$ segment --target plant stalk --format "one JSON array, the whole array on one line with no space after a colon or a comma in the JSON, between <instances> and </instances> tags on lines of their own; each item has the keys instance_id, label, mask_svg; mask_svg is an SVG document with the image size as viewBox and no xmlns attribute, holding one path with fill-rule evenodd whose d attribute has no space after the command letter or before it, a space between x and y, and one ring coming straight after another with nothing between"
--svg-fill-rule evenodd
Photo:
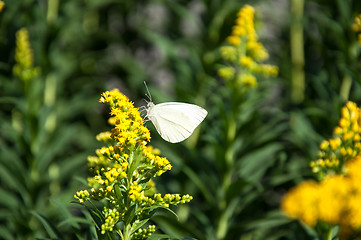
<instances>
[{"instance_id":1,"label":"plant stalk","mask_svg":"<svg viewBox=\"0 0 361 240\"><path fill-rule=\"evenodd\" d=\"M349 75L345 75L343 79L341 84L340 91L340 97L343 101L347 101L349 98L349 96L352 84L352 79Z\"/></svg>"},{"instance_id":2,"label":"plant stalk","mask_svg":"<svg viewBox=\"0 0 361 240\"><path fill-rule=\"evenodd\" d=\"M305 77L304 66L305 62L304 55L303 27L302 19L303 19L304 4L304 0L291 0L291 20L290 39L291 51L292 73L292 80L291 98L293 103L298 104L304 101L305 84Z\"/></svg>"}]
</instances>

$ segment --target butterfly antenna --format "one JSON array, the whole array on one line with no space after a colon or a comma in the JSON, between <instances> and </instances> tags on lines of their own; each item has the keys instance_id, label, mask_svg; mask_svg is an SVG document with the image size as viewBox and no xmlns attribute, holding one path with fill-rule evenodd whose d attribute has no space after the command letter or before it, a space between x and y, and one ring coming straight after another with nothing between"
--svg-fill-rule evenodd
<instances>
[{"instance_id":1,"label":"butterfly antenna","mask_svg":"<svg viewBox=\"0 0 361 240\"><path fill-rule=\"evenodd\" d=\"M151 95L149 91L149 90L145 81L144 80L144 84L146 88L148 94L145 94L145 96L147 96L152 103L152 100Z\"/></svg>"}]
</instances>

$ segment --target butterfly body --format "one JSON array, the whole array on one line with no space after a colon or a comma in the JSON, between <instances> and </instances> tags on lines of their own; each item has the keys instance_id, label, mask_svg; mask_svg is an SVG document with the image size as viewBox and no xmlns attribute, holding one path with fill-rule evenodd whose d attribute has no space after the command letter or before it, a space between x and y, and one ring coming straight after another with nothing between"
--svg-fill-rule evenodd
<instances>
[{"instance_id":1,"label":"butterfly body","mask_svg":"<svg viewBox=\"0 0 361 240\"><path fill-rule=\"evenodd\" d=\"M160 134L162 138L169 142L174 143L180 142L188 138L193 132L198 125L203 121L207 114L206 110L196 105L192 104L177 102L169 102L157 104L156 105L152 102L149 102L147 108L147 113L146 117L151 120L159 134Z\"/></svg>"}]
</instances>

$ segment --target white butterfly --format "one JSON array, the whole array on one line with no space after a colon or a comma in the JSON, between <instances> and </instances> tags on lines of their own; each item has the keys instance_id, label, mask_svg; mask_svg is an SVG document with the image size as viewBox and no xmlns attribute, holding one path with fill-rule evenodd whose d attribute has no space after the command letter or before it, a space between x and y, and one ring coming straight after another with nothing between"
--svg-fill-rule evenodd
<instances>
[{"instance_id":1,"label":"white butterfly","mask_svg":"<svg viewBox=\"0 0 361 240\"><path fill-rule=\"evenodd\" d=\"M203 121L206 116L208 112L204 109L196 105L192 104L177 102L168 102L155 105L152 101L148 88L145 82L144 83L149 95L147 95L150 100L147 105L145 109L147 113L145 117L151 120L156 129L162 138L167 141L173 143L177 143L182 141L188 138L193 132L198 125Z\"/></svg>"},{"instance_id":2,"label":"white butterfly","mask_svg":"<svg viewBox=\"0 0 361 240\"><path fill-rule=\"evenodd\" d=\"M192 104L177 102L168 102L154 105L154 102L149 102L146 109L147 113L146 117L151 120L155 127L158 132L163 139L169 142L174 143L180 142L188 138L193 132L198 125L203 121L207 114L206 110L196 105Z\"/></svg>"}]
</instances>

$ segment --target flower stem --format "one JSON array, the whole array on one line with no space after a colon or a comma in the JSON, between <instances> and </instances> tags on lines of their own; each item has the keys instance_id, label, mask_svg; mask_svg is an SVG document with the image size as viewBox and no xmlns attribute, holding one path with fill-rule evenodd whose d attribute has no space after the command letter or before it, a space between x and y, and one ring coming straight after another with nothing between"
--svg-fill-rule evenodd
<instances>
[{"instance_id":1,"label":"flower stem","mask_svg":"<svg viewBox=\"0 0 361 240\"><path fill-rule=\"evenodd\" d=\"M291 15L292 17L290 33L291 54L292 68L292 87L291 98L294 103L300 103L304 100L305 83L304 62L305 62L304 55L303 29L302 19L303 17L304 0L291 0Z\"/></svg>"},{"instance_id":2,"label":"flower stem","mask_svg":"<svg viewBox=\"0 0 361 240\"><path fill-rule=\"evenodd\" d=\"M48 23L53 23L56 19L58 15L59 1L60 0L49 0L48 3L47 20Z\"/></svg>"},{"instance_id":3,"label":"flower stem","mask_svg":"<svg viewBox=\"0 0 361 240\"><path fill-rule=\"evenodd\" d=\"M333 233L332 235L333 229L333 227L330 227L327 233L326 240L332 240L332 237Z\"/></svg>"},{"instance_id":4,"label":"flower stem","mask_svg":"<svg viewBox=\"0 0 361 240\"><path fill-rule=\"evenodd\" d=\"M349 95L352 83L352 79L349 75L345 75L343 79L341 84L340 91L340 97L343 101L347 101L349 99Z\"/></svg>"}]
</instances>

